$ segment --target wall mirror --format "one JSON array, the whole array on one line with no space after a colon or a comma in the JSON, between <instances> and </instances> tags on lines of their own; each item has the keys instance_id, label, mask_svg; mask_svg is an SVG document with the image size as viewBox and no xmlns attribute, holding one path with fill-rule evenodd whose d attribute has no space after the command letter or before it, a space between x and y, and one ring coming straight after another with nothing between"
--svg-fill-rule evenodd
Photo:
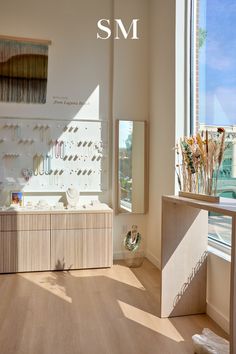
<instances>
[{"instance_id":1,"label":"wall mirror","mask_svg":"<svg viewBox=\"0 0 236 354\"><path fill-rule=\"evenodd\" d=\"M138 121L118 120L116 128L117 130L116 138L117 154L117 167L116 171L117 179L117 208L118 213L145 213L147 205L147 197L148 191L146 187L147 183L147 147L146 149L147 141L146 142L147 129L146 122L142 121Z\"/></svg>"}]
</instances>

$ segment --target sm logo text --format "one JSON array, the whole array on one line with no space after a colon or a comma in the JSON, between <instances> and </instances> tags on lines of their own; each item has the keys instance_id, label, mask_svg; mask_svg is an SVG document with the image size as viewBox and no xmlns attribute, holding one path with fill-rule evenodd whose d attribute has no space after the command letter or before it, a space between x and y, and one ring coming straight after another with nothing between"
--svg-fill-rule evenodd
<instances>
[{"instance_id":1,"label":"sm logo text","mask_svg":"<svg viewBox=\"0 0 236 354\"><path fill-rule=\"evenodd\" d=\"M133 19L128 29L126 29L121 19L115 19L114 22L114 39L120 39L122 34L124 39L128 39L128 37L131 39L135 40L139 39L138 34L138 23L139 19ZM108 19L100 19L97 23L97 27L101 31L97 32L97 39L100 39L105 40L110 38L112 34L112 30L110 27L111 21Z\"/></svg>"}]
</instances>

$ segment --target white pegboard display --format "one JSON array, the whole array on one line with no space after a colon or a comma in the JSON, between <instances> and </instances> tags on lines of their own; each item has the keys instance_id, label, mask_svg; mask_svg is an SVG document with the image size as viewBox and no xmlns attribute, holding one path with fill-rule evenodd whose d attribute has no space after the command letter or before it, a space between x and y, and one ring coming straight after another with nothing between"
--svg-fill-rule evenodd
<instances>
[{"instance_id":1,"label":"white pegboard display","mask_svg":"<svg viewBox=\"0 0 236 354\"><path fill-rule=\"evenodd\" d=\"M72 186L76 188L81 192L99 192L107 190L108 178L108 121L67 121L57 120L0 118L0 154L1 162L0 177L1 189L19 189L25 192L48 192L65 191Z\"/></svg>"}]
</instances>

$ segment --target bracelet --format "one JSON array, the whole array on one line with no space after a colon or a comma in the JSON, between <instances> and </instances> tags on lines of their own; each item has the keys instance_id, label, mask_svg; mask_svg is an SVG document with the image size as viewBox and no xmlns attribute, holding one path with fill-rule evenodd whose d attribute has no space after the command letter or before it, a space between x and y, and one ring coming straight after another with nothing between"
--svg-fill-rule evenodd
<instances>
[{"instance_id":1,"label":"bracelet","mask_svg":"<svg viewBox=\"0 0 236 354\"><path fill-rule=\"evenodd\" d=\"M63 159L65 158L65 143L66 142L62 141L60 143L60 158Z\"/></svg>"},{"instance_id":2,"label":"bracelet","mask_svg":"<svg viewBox=\"0 0 236 354\"><path fill-rule=\"evenodd\" d=\"M51 170L51 156L48 154L46 154L45 159L45 174L48 175L50 174Z\"/></svg>"},{"instance_id":3,"label":"bracelet","mask_svg":"<svg viewBox=\"0 0 236 354\"><path fill-rule=\"evenodd\" d=\"M38 161L38 155L36 155L38 154L34 155L33 160L33 172L35 176L37 176L39 171L38 168L39 170Z\"/></svg>"},{"instance_id":4,"label":"bracelet","mask_svg":"<svg viewBox=\"0 0 236 354\"><path fill-rule=\"evenodd\" d=\"M60 141L56 140L55 145L55 158L59 158L60 156L61 147L59 142Z\"/></svg>"},{"instance_id":5,"label":"bracelet","mask_svg":"<svg viewBox=\"0 0 236 354\"><path fill-rule=\"evenodd\" d=\"M38 158L38 167L39 165L38 170L40 175L43 175L45 173L44 160L44 156L42 155L41 154Z\"/></svg>"}]
</instances>

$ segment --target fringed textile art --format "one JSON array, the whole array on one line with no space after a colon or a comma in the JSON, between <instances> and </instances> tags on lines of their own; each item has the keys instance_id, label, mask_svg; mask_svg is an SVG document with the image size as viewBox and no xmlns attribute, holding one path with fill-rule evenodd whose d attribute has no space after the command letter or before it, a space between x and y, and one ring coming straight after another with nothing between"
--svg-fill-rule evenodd
<instances>
[{"instance_id":1,"label":"fringed textile art","mask_svg":"<svg viewBox=\"0 0 236 354\"><path fill-rule=\"evenodd\" d=\"M47 83L48 63L48 46L43 44L36 44L11 40L0 39L0 101L5 102L30 103L35 103L44 104L46 101Z\"/></svg>"}]
</instances>

